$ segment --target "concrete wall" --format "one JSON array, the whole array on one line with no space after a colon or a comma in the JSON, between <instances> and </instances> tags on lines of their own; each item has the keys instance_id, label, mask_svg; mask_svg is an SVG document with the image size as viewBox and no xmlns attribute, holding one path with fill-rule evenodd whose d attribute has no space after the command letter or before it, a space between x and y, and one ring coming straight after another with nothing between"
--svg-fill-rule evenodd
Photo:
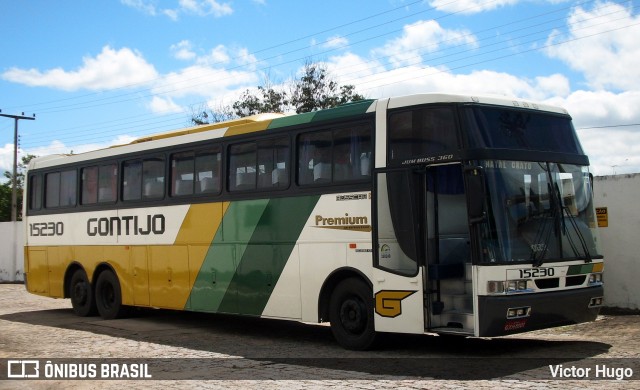
<instances>
[{"instance_id":1,"label":"concrete wall","mask_svg":"<svg viewBox=\"0 0 640 390\"><path fill-rule=\"evenodd\" d=\"M595 207L607 207L608 217L608 227L603 227L599 229L602 251L605 257L604 281L605 285L605 305L609 307L616 307L636 310L640 308L640 173L634 174L596 177L594 184Z\"/></svg>"},{"instance_id":2,"label":"concrete wall","mask_svg":"<svg viewBox=\"0 0 640 390\"><path fill-rule=\"evenodd\" d=\"M23 249L24 243L23 222L0 222L0 282L7 282L24 281L24 253Z\"/></svg>"}]
</instances>

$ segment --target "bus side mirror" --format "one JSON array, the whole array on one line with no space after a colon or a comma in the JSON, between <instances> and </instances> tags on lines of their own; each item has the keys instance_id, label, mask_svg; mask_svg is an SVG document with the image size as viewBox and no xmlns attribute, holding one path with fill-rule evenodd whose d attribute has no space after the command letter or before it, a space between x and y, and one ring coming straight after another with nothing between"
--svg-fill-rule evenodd
<instances>
[{"instance_id":1,"label":"bus side mirror","mask_svg":"<svg viewBox=\"0 0 640 390\"><path fill-rule=\"evenodd\" d=\"M465 169L466 179L469 220L472 224L483 222L486 217L485 206L486 198L484 173L481 167L469 167Z\"/></svg>"}]
</instances>

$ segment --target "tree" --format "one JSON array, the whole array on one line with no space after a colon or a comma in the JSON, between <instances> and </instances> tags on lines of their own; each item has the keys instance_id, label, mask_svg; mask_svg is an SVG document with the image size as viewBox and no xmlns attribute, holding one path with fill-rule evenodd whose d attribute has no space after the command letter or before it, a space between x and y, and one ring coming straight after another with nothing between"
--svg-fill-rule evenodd
<instances>
[{"instance_id":1,"label":"tree","mask_svg":"<svg viewBox=\"0 0 640 390\"><path fill-rule=\"evenodd\" d=\"M253 95L250 90L245 90L238 101L234 102L232 106L234 114L239 117L243 117L261 113L278 112L285 112L289 105L286 92L277 90L271 87L263 86L258 86L258 94L262 96Z\"/></svg>"},{"instance_id":2,"label":"tree","mask_svg":"<svg viewBox=\"0 0 640 390\"><path fill-rule=\"evenodd\" d=\"M4 171L4 177L9 180L0 185L0 221L11 221L11 204L13 177L12 172ZM26 168L31 160L36 156L29 154L30 155L23 156L18 164L16 178L18 219L21 220L21 214L23 199L23 192Z\"/></svg>"},{"instance_id":3,"label":"tree","mask_svg":"<svg viewBox=\"0 0 640 390\"><path fill-rule=\"evenodd\" d=\"M304 113L333 107L350 102L366 99L363 95L355 93L355 85L339 85L331 75L325 65L308 61L304 65L302 75L299 79L294 79L288 86L289 93L286 86L275 87L267 76L263 84L253 91L248 89L244 91L238 100L230 106L221 106L216 110L199 109L196 113L192 110L191 122L196 125L211 123L263 113L295 111L297 113Z\"/></svg>"},{"instance_id":4,"label":"tree","mask_svg":"<svg viewBox=\"0 0 640 390\"><path fill-rule=\"evenodd\" d=\"M295 82L292 91L291 103L295 108L297 113L303 113L330 108L353 101L364 100L364 96L355 93L355 87L352 85L345 85L341 86L331 77L326 66L319 63L313 63L309 61L305 63L303 74L300 79Z\"/></svg>"}]
</instances>

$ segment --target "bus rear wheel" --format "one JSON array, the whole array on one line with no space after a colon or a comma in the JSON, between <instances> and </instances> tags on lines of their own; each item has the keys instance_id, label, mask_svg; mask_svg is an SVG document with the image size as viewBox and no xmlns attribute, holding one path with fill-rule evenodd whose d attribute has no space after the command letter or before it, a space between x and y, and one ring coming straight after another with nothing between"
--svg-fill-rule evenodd
<instances>
[{"instance_id":1,"label":"bus rear wheel","mask_svg":"<svg viewBox=\"0 0 640 390\"><path fill-rule=\"evenodd\" d=\"M96 298L96 305L99 313L102 318L107 320L122 317L125 313L125 308L122 304L122 300L120 284L116 275L112 271L108 270L100 273L96 282L95 290Z\"/></svg>"},{"instance_id":2,"label":"bus rear wheel","mask_svg":"<svg viewBox=\"0 0 640 390\"><path fill-rule=\"evenodd\" d=\"M72 307L75 314L84 317L96 315L96 303L92 287L84 270L78 269L73 274L70 281L69 290L69 295L71 299Z\"/></svg>"},{"instance_id":3,"label":"bus rear wheel","mask_svg":"<svg viewBox=\"0 0 640 390\"><path fill-rule=\"evenodd\" d=\"M363 350L370 349L374 344L376 337L374 323L373 300L371 288L365 282L358 278L348 278L339 283L334 290L330 298L329 316L332 332L339 344L348 349L355 350Z\"/></svg>"}]
</instances>

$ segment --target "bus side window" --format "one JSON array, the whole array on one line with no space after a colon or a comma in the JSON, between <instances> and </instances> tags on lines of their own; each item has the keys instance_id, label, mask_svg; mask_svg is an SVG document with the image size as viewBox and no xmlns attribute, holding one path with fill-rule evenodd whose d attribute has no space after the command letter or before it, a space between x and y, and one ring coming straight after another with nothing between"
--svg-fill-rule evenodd
<instances>
[{"instance_id":1,"label":"bus side window","mask_svg":"<svg viewBox=\"0 0 640 390\"><path fill-rule=\"evenodd\" d=\"M46 191L45 198L45 207L47 208L58 207L60 204L60 172L55 172L53 173L49 173L45 175L45 187Z\"/></svg>"},{"instance_id":2,"label":"bus side window","mask_svg":"<svg viewBox=\"0 0 640 390\"><path fill-rule=\"evenodd\" d=\"M98 194L97 190L98 186L98 169L97 165L92 167L82 168L81 171L81 183L82 187L81 198L81 204L84 205L89 204L93 204L97 203L98 199Z\"/></svg>"},{"instance_id":3,"label":"bus side window","mask_svg":"<svg viewBox=\"0 0 640 390\"><path fill-rule=\"evenodd\" d=\"M370 168L371 146L370 133L368 127L359 127L343 129L334 131L334 145L333 156L334 182L343 181L361 180L370 176Z\"/></svg>"},{"instance_id":4,"label":"bus side window","mask_svg":"<svg viewBox=\"0 0 640 390\"><path fill-rule=\"evenodd\" d=\"M105 202L113 202L116 200L117 184L117 175L118 173L117 164L112 164L99 166L98 179L98 202L102 203Z\"/></svg>"},{"instance_id":5,"label":"bus side window","mask_svg":"<svg viewBox=\"0 0 640 390\"><path fill-rule=\"evenodd\" d=\"M252 190L256 188L256 142L247 142L229 146L229 170L228 174L229 186L229 191L233 191Z\"/></svg>"},{"instance_id":6,"label":"bus side window","mask_svg":"<svg viewBox=\"0 0 640 390\"><path fill-rule=\"evenodd\" d=\"M371 132L369 126L356 126L332 130L303 134L299 136L297 145L298 149L298 184L303 185L354 181L368 179L371 174Z\"/></svg>"},{"instance_id":7,"label":"bus side window","mask_svg":"<svg viewBox=\"0 0 640 390\"><path fill-rule=\"evenodd\" d=\"M264 189L275 188L287 188L289 184L288 164L289 158L289 141L287 137L280 138L263 141L258 143L257 169L258 175L258 188Z\"/></svg>"},{"instance_id":8,"label":"bus side window","mask_svg":"<svg viewBox=\"0 0 640 390\"><path fill-rule=\"evenodd\" d=\"M138 160L126 161L123 164L122 191L122 199L125 201L141 199L141 185L142 163Z\"/></svg>"},{"instance_id":9,"label":"bus side window","mask_svg":"<svg viewBox=\"0 0 640 390\"><path fill-rule=\"evenodd\" d=\"M300 135L298 141L298 184L302 185L331 182L332 167L331 169L332 137L331 131L323 131Z\"/></svg>"},{"instance_id":10,"label":"bus side window","mask_svg":"<svg viewBox=\"0 0 640 390\"><path fill-rule=\"evenodd\" d=\"M164 197L164 184L165 186L164 177L164 160L159 158L143 159L142 170L142 177L144 186L143 191L143 199L156 199Z\"/></svg>"},{"instance_id":11,"label":"bus side window","mask_svg":"<svg viewBox=\"0 0 640 390\"><path fill-rule=\"evenodd\" d=\"M29 210L37 210L41 209L42 205L42 175L34 175L29 177Z\"/></svg>"},{"instance_id":12,"label":"bus side window","mask_svg":"<svg viewBox=\"0 0 640 390\"><path fill-rule=\"evenodd\" d=\"M221 156L220 147L216 147L211 150L206 150L195 155L195 192L200 193L219 194L221 186L220 183Z\"/></svg>"},{"instance_id":13,"label":"bus side window","mask_svg":"<svg viewBox=\"0 0 640 390\"><path fill-rule=\"evenodd\" d=\"M171 158L171 196L180 196L193 194L194 188L194 159L195 155L194 152L181 153L173 154Z\"/></svg>"},{"instance_id":14,"label":"bus side window","mask_svg":"<svg viewBox=\"0 0 640 390\"><path fill-rule=\"evenodd\" d=\"M76 206L76 192L77 174L75 170L70 170L68 171L57 172L46 174L46 186L45 207L50 208Z\"/></svg>"}]
</instances>

